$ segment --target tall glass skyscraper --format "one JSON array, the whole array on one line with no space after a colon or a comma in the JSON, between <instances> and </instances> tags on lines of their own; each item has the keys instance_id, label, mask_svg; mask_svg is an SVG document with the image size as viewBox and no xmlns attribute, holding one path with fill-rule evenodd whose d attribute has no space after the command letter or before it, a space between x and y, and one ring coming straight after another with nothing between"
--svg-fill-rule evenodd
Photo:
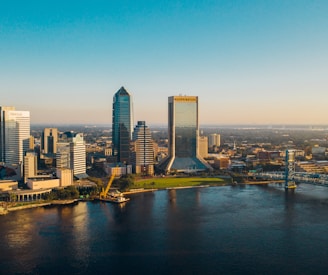
<instances>
[{"instance_id":1,"label":"tall glass skyscraper","mask_svg":"<svg viewBox=\"0 0 328 275\"><path fill-rule=\"evenodd\" d=\"M169 144L169 157L162 163L161 167L168 173L174 170L180 172L195 172L210 169L210 166L199 156L198 149L198 138L199 134L198 115L198 96L173 96L168 98L168 122Z\"/></svg>"},{"instance_id":2,"label":"tall glass skyscraper","mask_svg":"<svg viewBox=\"0 0 328 275\"><path fill-rule=\"evenodd\" d=\"M112 128L113 156L116 156L118 162L126 163L130 163L130 142L132 138L133 123L132 106L132 98L130 94L126 90L123 86L115 94L113 98Z\"/></svg>"}]
</instances>

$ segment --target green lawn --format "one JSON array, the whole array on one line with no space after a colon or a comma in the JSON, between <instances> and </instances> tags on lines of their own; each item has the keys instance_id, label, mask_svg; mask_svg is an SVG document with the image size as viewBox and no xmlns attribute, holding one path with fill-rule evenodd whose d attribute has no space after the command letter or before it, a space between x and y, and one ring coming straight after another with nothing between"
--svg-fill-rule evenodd
<instances>
[{"instance_id":1,"label":"green lawn","mask_svg":"<svg viewBox=\"0 0 328 275\"><path fill-rule=\"evenodd\" d=\"M142 179L135 181L133 188L153 188L160 189L172 187L180 187L191 186L208 185L215 186L219 185L223 185L227 182L223 179L219 178L213 178L191 177L183 177L185 178L177 177L163 177L165 178L160 178Z\"/></svg>"}]
</instances>

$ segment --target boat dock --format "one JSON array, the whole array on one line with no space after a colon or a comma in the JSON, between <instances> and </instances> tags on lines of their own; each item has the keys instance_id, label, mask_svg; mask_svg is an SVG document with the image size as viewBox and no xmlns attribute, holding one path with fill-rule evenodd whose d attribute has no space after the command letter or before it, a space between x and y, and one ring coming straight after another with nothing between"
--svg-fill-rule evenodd
<instances>
[{"instance_id":1,"label":"boat dock","mask_svg":"<svg viewBox=\"0 0 328 275\"><path fill-rule=\"evenodd\" d=\"M151 192L157 191L159 189L149 189L139 188L137 189L132 189L129 191L123 192L123 195L127 195L140 193Z\"/></svg>"}]
</instances>

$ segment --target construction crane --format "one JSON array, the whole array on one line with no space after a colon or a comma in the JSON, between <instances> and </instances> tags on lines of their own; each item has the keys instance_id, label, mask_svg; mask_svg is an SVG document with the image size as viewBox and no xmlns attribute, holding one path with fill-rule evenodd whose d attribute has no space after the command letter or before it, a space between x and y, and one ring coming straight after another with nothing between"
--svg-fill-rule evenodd
<instances>
[{"instance_id":1,"label":"construction crane","mask_svg":"<svg viewBox=\"0 0 328 275\"><path fill-rule=\"evenodd\" d=\"M105 190L104 189L103 187L102 190L103 191L101 191L99 196L101 200L102 199L106 198L109 190L115 177L115 173L112 173L112 174L109 180Z\"/></svg>"}]
</instances>

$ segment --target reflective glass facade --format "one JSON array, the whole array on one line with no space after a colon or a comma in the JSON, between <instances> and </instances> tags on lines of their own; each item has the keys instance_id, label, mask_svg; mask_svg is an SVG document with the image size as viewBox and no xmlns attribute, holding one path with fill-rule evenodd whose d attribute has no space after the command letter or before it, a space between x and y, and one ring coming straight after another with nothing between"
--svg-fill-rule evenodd
<instances>
[{"instance_id":1,"label":"reflective glass facade","mask_svg":"<svg viewBox=\"0 0 328 275\"><path fill-rule=\"evenodd\" d=\"M196 141L197 139L197 102L187 102L181 101L183 102L176 102L175 109L175 157L196 157L196 153L197 145Z\"/></svg>"},{"instance_id":2,"label":"reflective glass facade","mask_svg":"<svg viewBox=\"0 0 328 275\"><path fill-rule=\"evenodd\" d=\"M128 163L130 160L130 141L132 137L132 129L133 125L132 120L132 102L131 97L124 87L121 87L119 91L114 95L113 100L112 126L112 135L113 151L113 155L117 157L117 162L124 162Z\"/></svg>"},{"instance_id":3,"label":"reflective glass facade","mask_svg":"<svg viewBox=\"0 0 328 275\"><path fill-rule=\"evenodd\" d=\"M174 96L169 98L168 106L169 134L169 156L164 163L165 171L168 172L173 170L182 171L195 171L208 169L208 167L204 160L201 159L198 154L198 97L194 96Z\"/></svg>"}]
</instances>

